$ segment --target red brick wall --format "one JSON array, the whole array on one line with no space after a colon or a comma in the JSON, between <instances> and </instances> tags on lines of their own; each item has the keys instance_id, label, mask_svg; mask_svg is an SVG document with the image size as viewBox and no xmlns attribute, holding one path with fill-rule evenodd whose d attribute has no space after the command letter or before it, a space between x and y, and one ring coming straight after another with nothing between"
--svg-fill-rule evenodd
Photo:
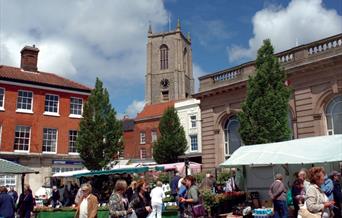
<instances>
[{"instance_id":1,"label":"red brick wall","mask_svg":"<svg viewBox=\"0 0 342 218\"><path fill-rule=\"evenodd\" d=\"M43 133L43 128L58 128L57 150L57 154L68 154L69 130L78 130L80 119L74 118L69 118L70 104L70 97L74 97L83 98L83 105L88 96L82 95L62 92L45 90L11 85L0 84L0 88L5 88L5 103L4 105L5 111L0 111L0 124L2 127L2 134L0 151L7 152L13 152L14 139L16 126L19 125L31 126L31 131L30 152L35 153L42 153ZM21 113L16 113L16 106L18 90L33 91L33 114ZM59 112L60 116L58 117L43 115L45 108L45 94L54 94L59 96Z\"/></svg>"},{"instance_id":2,"label":"red brick wall","mask_svg":"<svg viewBox=\"0 0 342 218\"><path fill-rule=\"evenodd\" d=\"M127 159L139 159L140 157L140 149L142 148L146 148L147 154L147 158L152 158L152 133L151 135L152 130L157 130L157 134L159 137L159 128L158 130L159 123L159 119L154 119L152 120L140 121L135 123L134 130L132 131L128 131L124 132L124 157ZM140 132L145 132L146 138L146 143L144 144L140 144Z\"/></svg>"}]
</instances>

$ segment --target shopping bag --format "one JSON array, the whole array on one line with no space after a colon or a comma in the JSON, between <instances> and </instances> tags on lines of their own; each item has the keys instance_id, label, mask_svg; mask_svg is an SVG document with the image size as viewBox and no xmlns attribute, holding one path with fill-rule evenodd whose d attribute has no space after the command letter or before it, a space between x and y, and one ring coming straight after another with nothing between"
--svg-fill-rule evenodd
<instances>
[{"instance_id":1,"label":"shopping bag","mask_svg":"<svg viewBox=\"0 0 342 218\"><path fill-rule=\"evenodd\" d=\"M311 213L307 208L306 205L306 201L302 207L301 206L298 212L298 215L303 218L321 218L322 216L322 212L315 213Z\"/></svg>"},{"instance_id":2,"label":"shopping bag","mask_svg":"<svg viewBox=\"0 0 342 218\"><path fill-rule=\"evenodd\" d=\"M204 207L202 203L195 205L193 205L192 210L193 215L194 217L198 217L205 216L205 211Z\"/></svg>"},{"instance_id":3,"label":"shopping bag","mask_svg":"<svg viewBox=\"0 0 342 218\"><path fill-rule=\"evenodd\" d=\"M127 218L137 218L137 216L134 210L133 210L131 214L127 215Z\"/></svg>"}]
</instances>

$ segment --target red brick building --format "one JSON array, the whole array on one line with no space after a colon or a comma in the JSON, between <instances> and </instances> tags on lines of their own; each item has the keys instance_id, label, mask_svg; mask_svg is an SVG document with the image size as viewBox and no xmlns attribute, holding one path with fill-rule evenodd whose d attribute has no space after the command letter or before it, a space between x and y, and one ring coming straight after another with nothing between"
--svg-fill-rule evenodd
<instances>
[{"instance_id":1,"label":"red brick building","mask_svg":"<svg viewBox=\"0 0 342 218\"><path fill-rule=\"evenodd\" d=\"M124 155L125 159L131 159L152 160L153 146L153 142L157 140L159 134L159 122L165 110L169 107L174 107L174 100L169 102L161 103L157 104L145 105L144 109L139 113L135 119L124 119Z\"/></svg>"},{"instance_id":2,"label":"red brick building","mask_svg":"<svg viewBox=\"0 0 342 218\"><path fill-rule=\"evenodd\" d=\"M57 172L79 169L83 167L75 146L75 142L80 120L82 116L83 105L92 90L88 87L51 73L42 72L37 69L38 55L40 49L26 45L21 51L21 68L0 65L0 158L8 159L39 170L41 174L35 175L28 175L26 178L34 190L41 186L52 173ZM0 184L14 185L20 187L19 180L12 176L0 176Z\"/></svg>"}]
</instances>

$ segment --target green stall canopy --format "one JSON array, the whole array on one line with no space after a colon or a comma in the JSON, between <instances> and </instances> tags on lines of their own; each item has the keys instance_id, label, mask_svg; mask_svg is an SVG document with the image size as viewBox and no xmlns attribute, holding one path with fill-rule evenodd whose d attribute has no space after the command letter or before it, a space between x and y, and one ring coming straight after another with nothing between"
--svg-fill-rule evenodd
<instances>
[{"instance_id":1,"label":"green stall canopy","mask_svg":"<svg viewBox=\"0 0 342 218\"><path fill-rule=\"evenodd\" d=\"M149 168L147 167L135 167L129 168L125 167L127 168L122 168L110 170L106 170L92 171L86 173L82 173L73 175L73 176L78 178L83 177L88 177L104 175L121 174L139 173L143 173L149 171Z\"/></svg>"}]
</instances>

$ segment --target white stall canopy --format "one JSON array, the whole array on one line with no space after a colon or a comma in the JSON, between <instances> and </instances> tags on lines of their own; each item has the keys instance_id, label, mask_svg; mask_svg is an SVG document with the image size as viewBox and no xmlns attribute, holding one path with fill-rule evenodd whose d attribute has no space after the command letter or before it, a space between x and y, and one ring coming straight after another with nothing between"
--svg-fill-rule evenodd
<instances>
[{"instance_id":1,"label":"white stall canopy","mask_svg":"<svg viewBox=\"0 0 342 218\"><path fill-rule=\"evenodd\" d=\"M342 161L342 135L323 136L313 137L273 143L243 146L234 152L231 157L219 166L234 166L249 165L253 166L262 165L291 164L307 164L316 163L337 162Z\"/></svg>"}]
</instances>

